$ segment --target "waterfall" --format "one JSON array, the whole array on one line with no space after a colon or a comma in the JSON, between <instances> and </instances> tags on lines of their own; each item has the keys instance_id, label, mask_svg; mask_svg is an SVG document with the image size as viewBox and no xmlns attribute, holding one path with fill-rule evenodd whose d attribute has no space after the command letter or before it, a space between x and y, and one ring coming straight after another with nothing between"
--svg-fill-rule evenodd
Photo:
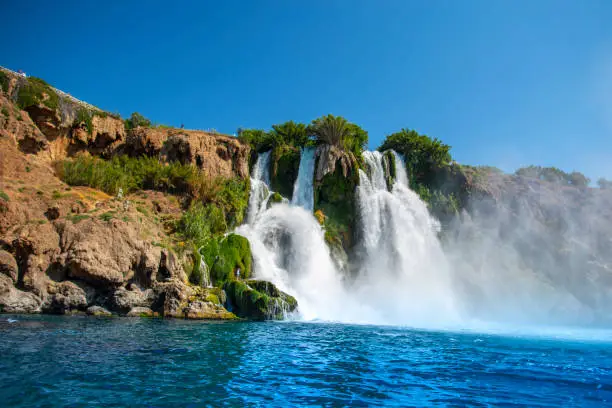
<instances>
[{"instance_id":1,"label":"waterfall","mask_svg":"<svg viewBox=\"0 0 612 408\"><path fill-rule=\"evenodd\" d=\"M280 204L268 208L252 198L249 208L258 214L249 216L249 223L239 227L236 232L248 238L253 252L255 277L273 282L282 290L296 297L301 318L351 322L429 326L454 323L456 316L447 265L437 237L439 225L429 214L426 205L407 186L408 180L403 159L399 155L395 155L396 175L391 191L388 190L383 155L378 152L365 152L363 157L369 172L360 171L360 185L357 192L361 230L360 265L357 277L350 281L337 270L324 239L324 231L312 214L312 188L314 152L304 148L298 178L294 190L294 205ZM269 194L265 181L266 157L259 156L252 179L262 183L252 188L252 192L264 190Z\"/></svg>"},{"instance_id":2,"label":"waterfall","mask_svg":"<svg viewBox=\"0 0 612 408\"><path fill-rule=\"evenodd\" d=\"M258 155L250 181L250 193L247 214L247 222L250 224L254 222L257 217L266 207L271 194L269 187L270 179L270 151L267 151Z\"/></svg>"},{"instance_id":3,"label":"waterfall","mask_svg":"<svg viewBox=\"0 0 612 408\"><path fill-rule=\"evenodd\" d=\"M313 183L315 159L315 148L302 148L297 180L294 185L293 197L291 203L301 207L309 211L313 211L314 207L314 196Z\"/></svg>"},{"instance_id":4,"label":"waterfall","mask_svg":"<svg viewBox=\"0 0 612 408\"><path fill-rule=\"evenodd\" d=\"M395 154L395 179L390 192L387 187L383 165L383 155L379 152L368 152L362 154L369 173L359 170L360 184L357 191L361 238L361 255L359 273L355 287L379 300L374 305L392 321L423 324L429 322L447 323L456 321L457 316L451 284L451 273L437 236L439 224L429 213L425 203L407 185L408 179L403 159Z\"/></svg>"}]
</instances>

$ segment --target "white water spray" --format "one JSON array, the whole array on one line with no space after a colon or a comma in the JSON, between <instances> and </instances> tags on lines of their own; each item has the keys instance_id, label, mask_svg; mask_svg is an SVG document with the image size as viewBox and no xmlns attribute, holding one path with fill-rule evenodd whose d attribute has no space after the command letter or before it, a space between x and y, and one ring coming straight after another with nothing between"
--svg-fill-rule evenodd
<instances>
[{"instance_id":1,"label":"white water spray","mask_svg":"<svg viewBox=\"0 0 612 408\"><path fill-rule=\"evenodd\" d=\"M315 148L302 148L297 180L295 181L293 195L291 203L310 211L314 210L314 200L313 177L315 161Z\"/></svg>"},{"instance_id":2,"label":"white water spray","mask_svg":"<svg viewBox=\"0 0 612 408\"><path fill-rule=\"evenodd\" d=\"M253 170L253 173L250 180L250 192L248 209L247 214L247 223L252 224L255 220L265 209L271 194L269 187L270 179L270 151L259 154Z\"/></svg>"},{"instance_id":3,"label":"white water spray","mask_svg":"<svg viewBox=\"0 0 612 408\"><path fill-rule=\"evenodd\" d=\"M392 187L392 191L388 191L383 168L383 155L379 152L364 152L363 156L369 171L369 175L360 169L360 184L357 191L362 239L362 256L356 286L360 292L366 292L376 300L374 307L385 315L387 321L425 326L452 324L458 319L451 283L450 270L437 237L439 223L431 217L424 202L407 185L408 179L403 161L399 155L395 155L395 169L396 179Z\"/></svg>"},{"instance_id":4,"label":"white water spray","mask_svg":"<svg viewBox=\"0 0 612 408\"><path fill-rule=\"evenodd\" d=\"M249 217L249 224L241 226L236 232L247 237L250 241L255 263L255 277L274 282L280 289L297 297L301 318L351 322L385 324L405 324L419 326L436 326L453 323L455 317L453 301L449 287L448 270L436 236L438 225L428 214L426 206L407 186L407 178L401 157L396 156L396 180L390 193L387 188L382 155L377 152L365 152L364 158L370 170L370 176L361 171L358 195L363 241L361 265L357 279L349 282L336 268L324 239L324 232L311 213L312 207L312 193L307 196L294 193L295 203L308 209L282 204L267 209L260 205L257 216ZM304 150L298 179L294 191L311 191L314 174L314 154ZM253 179L265 180L257 171L264 161L260 156Z\"/></svg>"}]
</instances>

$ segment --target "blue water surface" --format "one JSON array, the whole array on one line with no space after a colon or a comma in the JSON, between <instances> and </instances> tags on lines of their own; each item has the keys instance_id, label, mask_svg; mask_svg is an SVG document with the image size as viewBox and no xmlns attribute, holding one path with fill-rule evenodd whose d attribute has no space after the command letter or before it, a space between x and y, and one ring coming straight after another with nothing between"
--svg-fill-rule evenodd
<instances>
[{"instance_id":1,"label":"blue water surface","mask_svg":"<svg viewBox=\"0 0 612 408\"><path fill-rule=\"evenodd\" d=\"M405 328L298 322L220 323L176 320L43 316L0 316L0 407L87 406L193 406L423 406L427 405L474 406L524 405L531 406L599 406L612 404L612 343L608 340L574 340L467 333L422 331Z\"/></svg>"}]
</instances>

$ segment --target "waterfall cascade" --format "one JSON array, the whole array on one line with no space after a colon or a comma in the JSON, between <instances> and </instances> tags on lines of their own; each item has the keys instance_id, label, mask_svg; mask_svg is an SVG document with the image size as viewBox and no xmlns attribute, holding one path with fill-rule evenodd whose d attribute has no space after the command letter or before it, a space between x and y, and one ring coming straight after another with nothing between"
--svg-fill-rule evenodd
<instances>
[{"instance_id":1,"label":"waterfall cascade","mask_svg":"<svg viewBox=\"0 0 612 408\"><path fill-rule=\"evenodd\" d=\"M250 241L255 263L255 276L272 282L297 298L302 318L369 323L396 323L426 326L446 322L455 317L446 266L436 235L438 224L429 216L426 206L407 186L407 176L400 157L396 156L396 179L392 191L388 191L383 164L383 156L378 152L366 152L364 156L370 173L361 172L358 195L363 241L361 266L356 280L350 280L337 270L324 239L324 232L312 214L312 186L314 174L314 152L306 149L302 152L299 177L294 188L294 205L278 204L267 209L263 202L265 179L265 171L260 170L269 157L260 155L252 178L262 183L252 183L252 194L259 194L249 204L249 223L239 227L236 232L247 237Z\"/></svg>"},{"instance_id":2,"label":"waterfall cascade","mask_svg":"<svg viewBox=\"0 0 612 408\"><path fill-rule=\"evenodd\" d=\"M310 211L314 210L314 197L313 180L315 160L315 148L304 148L302 149L297 180L295 181L293 195L291 203Z\"/></svg>"},{"instance_id":3,"label":"waterfall cascade","mask_svg":"<svg viewBox=\"0 0 612 408\"><path fill-rule=\"evenodd\" d=\"M248 224L252 224L254 222L258 215L265 211L271 192L269 188L270 178L270 151L269 151L259 154L253 169L252 175L250 181L250 191L248 208L247 213L247 220Z\"/></svg>"},{"instance_id":4,"label":"waterfall cascade","mask_svg":"<svg viewBox=\"0 0 612 408\"><path fill-rule=\"evenodd\" d=\"M595 294L589 297L584 294L590 286L570 280L570 273L546 275L553 253L538 254L539 268L531 268L525 262L525 242L538 248L546 234L539 229L537 219L524 214L511 218L507 213L505 219L520 224L511 230L513 235L501 235L502 222L494 220L491 227L472 222L468 214L463 214L446 233L444 251L439 240L440 225L417 194L411 190L403 158L393 151L394 160L379 152L363 152L365 170L359 170L359 185L356 192L358 211L358 242L353 257L352 274L339 270L324 239L324 232L313 216L314 149L303 149L291 206L287 201L268 207L270 152L260 154L253 172L247 222L235 231L249 239L255 263L255 277L273 282L282 290L296 297L301 318L380 324L401 324L425 327L487 326L487 322L499 321L523 324L537 322L589 322L609 312L605 302L607 294L591 290ZM595 282L597 275L588 279Z\"/></svg>"}]
</instances>

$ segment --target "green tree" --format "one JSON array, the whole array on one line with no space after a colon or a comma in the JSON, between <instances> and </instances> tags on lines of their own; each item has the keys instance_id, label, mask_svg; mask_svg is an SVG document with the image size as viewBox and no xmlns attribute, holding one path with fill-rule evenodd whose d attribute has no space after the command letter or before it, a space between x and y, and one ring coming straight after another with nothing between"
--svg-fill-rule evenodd
<instances>
[{"instance_id":1,"label":"green tree","mask_svg":"<svg viewBox=\"0 0 612 408\"><path fill-rule=\"evenodd\" d=\"M367 143L368 139L368 133L356 124L351 123L343 117L329 114L313 120L307 129L308 133L314 135L317 141L338 147L346 151L350 151L357 155L361 154Z\"/></svg>"},{"instance_id":2,"label":"green tree","mask_svg":"<svg viewBox=\"0 0 612 408\"><path fill-rule=\"evenodd\" d=\"M303 147L308 145L310 141L307 131L307 126L302 123L297 123L293 121L289 121L281 124L272 125L272 130L270 133L272 138L276 143L280 143L297 147Z\"/></svg>"},{"instance_id":3,"label":"green tree","mask_svg":"<svg viewBox=\"0 0 612 408\"><path fill-rule=\"evenodd\" d=\"M419 184L423 184L427 186L432 186L439 170L450 165L452 159L450 153L450 146L443 143L439 140L419 133L410 129L403 129L399 131L388 136L379 148L380 151L392 149L404 156L412 187L414 188Z\"/></svg>"},{"instance_id":4,"label":"green tree","mask_svg":"<svg viewBox=\"0 0 612 408\"><path fill-rule=\"evenodd\" d=\"M258 152L262 152L267 150L271 150L275 145L275 141L273 136L269 133L261 129L245 129L239 128L237 134L238 132L238 139L244 143L249 144L252 148L254 150Z\"/></svg>"},{"instance_id":5,"label":"green tree","mask_svg":"<svg viewBox=\"0 0 612 408\"><path fill-rule=\"evenodd\" d=\"M135 112L131 114L130 118L125 120L125 128L129 130L129 129L133 129L139 127L151 127L151 121L142 115L137 112Z\"/></svg>"}]
</instances>

